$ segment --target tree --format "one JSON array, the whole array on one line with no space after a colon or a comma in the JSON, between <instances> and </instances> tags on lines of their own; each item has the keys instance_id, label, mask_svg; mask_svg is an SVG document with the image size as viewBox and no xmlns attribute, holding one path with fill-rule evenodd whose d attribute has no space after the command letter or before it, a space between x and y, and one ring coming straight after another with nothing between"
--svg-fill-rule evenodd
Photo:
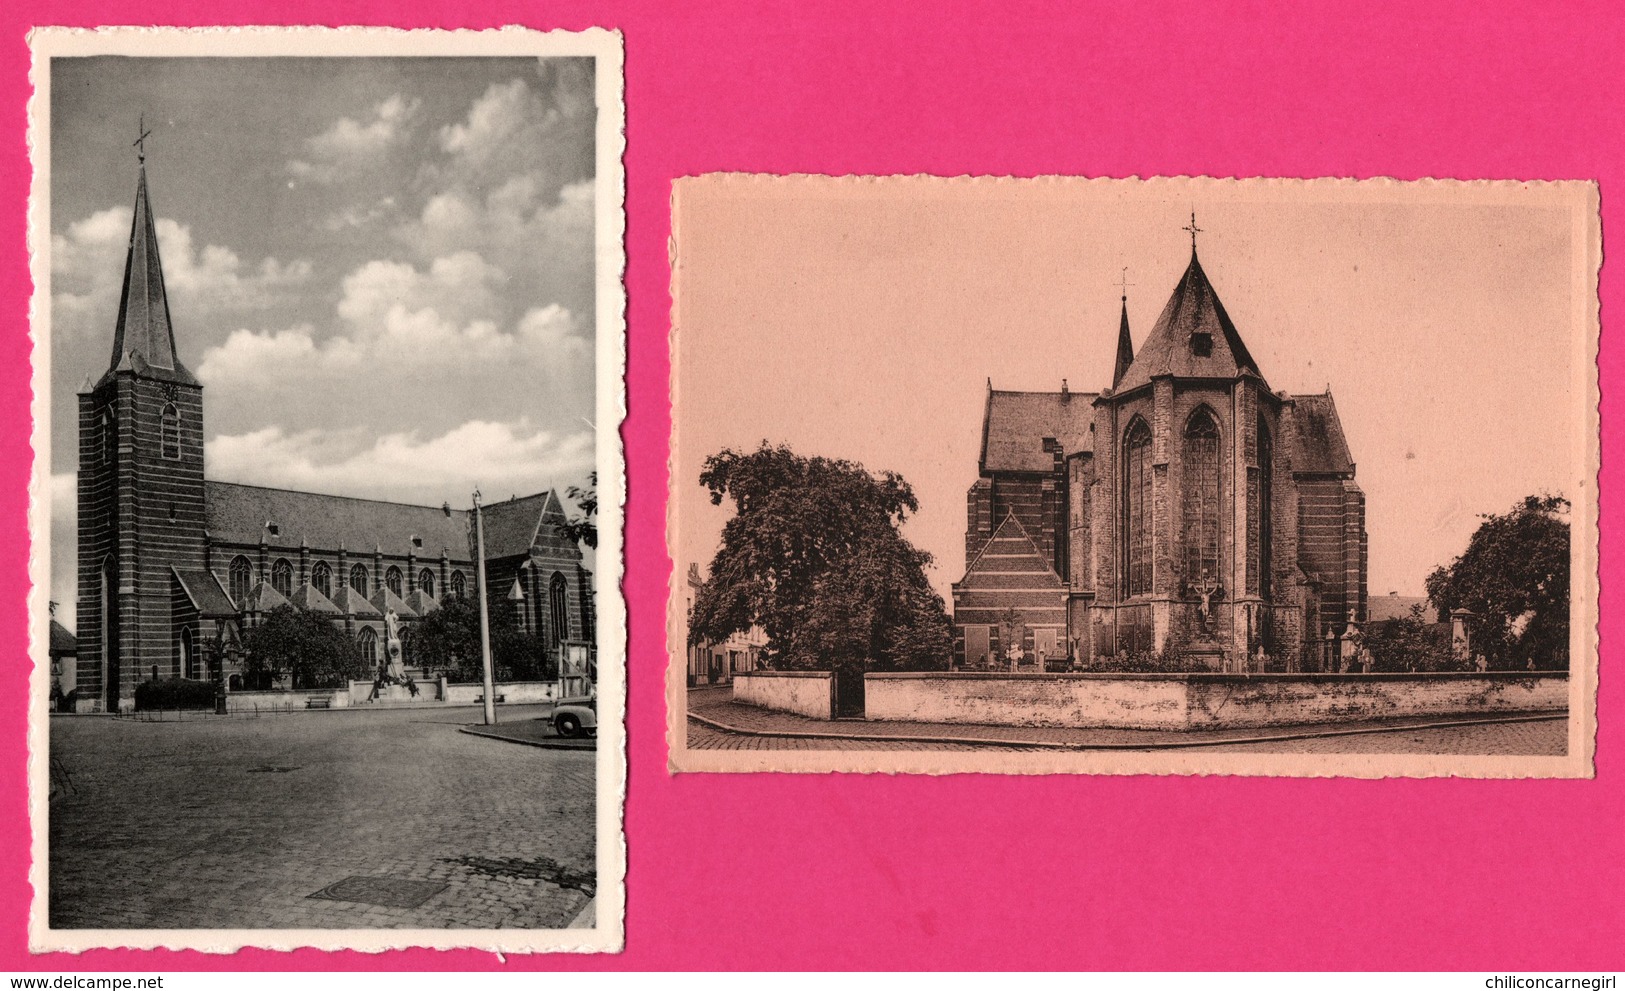
<instances>
[{"instance_id":1,"label":"tree","mask_svg":"<svg viewBox=\"0 0 1625 991\"><path fill-rule=\"evenodd\" d=\"M1451 649L1448 630L1437 624L1428 623L1421 604L1412 605L1407 616L1389 620L1368 623L1353 635L1356 648L1370 653L1373 671L1388 672L1467 670L1471 667L1470 661L1456 658Z\"/></svg>"},{"instance_id":2,"label":"tree","mask_svg":"<svg viewBox=\"0 0 1625 991\"><path fill-rule=\"evenodd\" d=\"M403 637L408 658L424 670L444 673L450 681L464 683L483 681L483 661L481 649L478 604L476 598L447 599L407 630ZM491 633L494 677L498 680L554 680L557 676L557 659L542 638L534 634L520 632L508 623L493 621Z\"/></svg>"},{"instance_id":3,"label":"tree","mask_svg":"<svg viewBox=\"0 0 1625 991\"><path fill-rule=\"evenodd\" d=\"M714 505L731 498L737 511L724 527L722 545L712 563L709 579L697 593L690 619L690 645L719 642L759 624L768 636L763 663L778 668L917 670L946 668L949 654L949 624L942 600L924 575L931 556L909 544L898 528L919 505L910 485L893 471L875 476L854 462L796 455L787 447L764 444L749 454L726 449L706 459L700 478Z\"/></svg>"},{"instance_id":4,"label":"tree","mask_svg":"<svg viewBox=\"0 0 1625 991\"><path fill-rule=\"evenodd\" d=\"M567 536L595 550L597 545L596 513L598 502L596 495L596 470L588 475L588 483L586 487L570 486L567 490L567 496L578 504L579 513L562 526Z\"/></svg>"},{"instance_id":5,"label":"tree","mask_svg":"<svg viewBox=\"0 0 1625 991\"><path fill-rule=\"evenodd\" d=\"M1441 618L1447 618L1453 610L1464 607L1477 615L1472 633L1474 653L1484 653L1492 666L1502 668L1565 668L1569 633L1570 566L1569 502L1561 496L1528 496L1503 515L1484 514L1464 553L1447 566L1438 567L1426 580L1427 592Z\"/></svg>"},{"instance_id":6,"label":"tree","mask_svg":"<svg viewBox=\"0 0 1625 991\"><path fill-rule=\"evenodd\" d=\"M261 623L243 637L245 672L251 684L267 686L289 677L293 689L331 688L367 674L358 647L324 617L283 605L269 612Z\"/></svg>"}]
</instances>

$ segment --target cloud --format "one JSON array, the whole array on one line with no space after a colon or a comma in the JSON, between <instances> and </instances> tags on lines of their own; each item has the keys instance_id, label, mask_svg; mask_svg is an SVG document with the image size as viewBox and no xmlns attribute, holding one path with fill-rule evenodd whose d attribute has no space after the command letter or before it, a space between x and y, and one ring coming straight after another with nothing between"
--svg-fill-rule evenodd
<instances>
[{"instance_id":1,"label":"cloud","mask_svg":"<svg viewBox=\"0 0 1625 991\"><path fill-rule=\"evenodd\" d=\"M541 429L523 417L513 422L470 420L432 437L408 431L386 434L369 443L355 444L355 435L315 429L291 433L274 426L242 434L213 437L209 448L211 476L224 480L365 497L409 498L432 503L460 496L478 484L492 498L531 493L552 485L562 488L581 481L593 465L594 439L588 430L558 432Z\"/></svg>"},{"instance_id":2,"label":"cloud","mask_svg":"<svg viewBox=\"0 0 1625 991\"><path fill-rule=\"evenodd\" d=\"M305 140L306 158L291 160L287 165L288 172L296 178L329 184L356 176L378 162L385 153L400 143L410 134L421 104L421 100L396 94L375 105L368 119L361 121L343 116L325 131Z\"/></svg>"},{"instance_id":3,"label":"cloud","mask_svg":"<svg viewBox=\"0 0 1625 991\"><path fill-rule=\"evenodd\" d=\"M196 245L190 227L161 217L155 222L167 289L174 312L193 316L266 309L309 282L314 269L305 259L286 263L270 257L253 266L243 261L232 249L215 244ZM132 207L111 207L70 224L65 232L52 237L53 326L57 333L109 332L117 313L132 219Z\"/></svg>"}]
</instances>

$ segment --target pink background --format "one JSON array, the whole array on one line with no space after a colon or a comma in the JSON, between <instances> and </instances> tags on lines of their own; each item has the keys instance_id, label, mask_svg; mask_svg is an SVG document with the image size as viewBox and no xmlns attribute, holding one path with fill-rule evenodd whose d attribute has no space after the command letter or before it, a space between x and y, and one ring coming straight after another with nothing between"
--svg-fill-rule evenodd
<instances>
[{"instance_id":1,"label":"pink background","mask_svg":"<svg viewBox=\"0 0 1625 991\"><path fill-rule=\"evenodd\" d=\"M1618 965L1617 939L1625 916L1625 795L1619 762L1621 682L1603 676L1596 781L1336 780L666 775L662 629L669 563L664 550L668 196L672 177L718 170L886 173L1318 175L1600 179L1606 233L1618 215L1612 193L1625 171L1620 85L1625 79L1625 18L1609 4L1481 12L1482 4L1327 5L1290 14L1260 2L1201 12L1191 3L917 5L716 3L688 11L657 2L546 4L485 2L51 4L18 0L0 14L0 234L0 448L0 637L10 650L0 672L0 821L15 839L0 846L0 969L476 969L502 966L484 953L329 954L109 952L32 959L26 952L25 620L29 388L24 220L29 171L24 139L30 25L360 23L447 27L617 27L626 34L629 298L628 551L630 650L627 952L615 958L508 958L508 968L1593 969ZM1603 334L1604 532L1620 524L1614 382L1623 356ZM1619 541L1602 543L1604 653L1621 633ZM1604 264L1604 320L1625 295L1618 267Z\"/></svg>"}]
</instances>

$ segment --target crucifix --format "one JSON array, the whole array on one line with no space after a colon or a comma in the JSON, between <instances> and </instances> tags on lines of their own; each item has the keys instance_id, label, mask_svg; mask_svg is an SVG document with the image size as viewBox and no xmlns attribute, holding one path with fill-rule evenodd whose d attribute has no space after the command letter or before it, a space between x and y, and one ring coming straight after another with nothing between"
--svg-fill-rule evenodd
<instances>
[{"instance_id":1,"label":"crucifix","mask_svg":"<svg viewBox=\"0 0 1625 991\"><path fill-rule=\"evenodd\" d=\"M1200 581L1192 588L1200 597L1200 602L1198 616L1202 633L1213 633L1212 599L1220 590L1220 585L1204 569Z\"/></svg>"},{"instance_id":2,"label":"crucifix","mask_svg":"<svg viewBox=\"0 0 1625 991\"><path fill-rule=\"evenodd\" d=\"M144 143L152 132L144 127L144 113L139 117L138 126L138 138L131 144L138 149L138 161L144 165L145 154Z\"/></svg>"},{"instance_id":3,"label":"crucifix","mask_svg":"<svg viewBox=\"0 0 1625 991\"><path fill-rule=\"evenodd\" d=\"M1189 225L1180 229L1189 231L1191 235L1193 253L1196 248L1196 235L1203 230L1196 225L1195 213L1193 208L1191 215L1191 220Z\"/></svg>"},{"instance_id":4,"label":"crucifix","mask_svg":"<svg viewBox=\"0 0 1625 991\"><path fill-rule=\"evenodd\" d=\"M1127 282L1127 267L1122 268L1122 274L1118 283L1113 283L1119 286L1122 292L1122 300L1126 303L1126 288L1135 284Z\"/></svg>"}]
</instances>

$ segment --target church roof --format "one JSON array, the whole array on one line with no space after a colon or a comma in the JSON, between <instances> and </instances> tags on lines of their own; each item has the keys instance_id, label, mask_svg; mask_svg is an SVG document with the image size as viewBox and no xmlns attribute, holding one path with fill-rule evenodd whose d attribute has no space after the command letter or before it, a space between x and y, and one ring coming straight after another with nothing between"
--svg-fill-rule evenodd
<instances>
[{"instance_id":1,"label":"church roof","mask_svg":"<svg viewBox=\"0 0 1625 991\"><path fill-rule=\"evenodd\" d=\"M993 390L989 388L985 410L980 464L982 471L1050 472L1054 466L1053 454L1045 449L1044 440L1050 437L1059 443L1065 456L1092 450L1093 394L1061 392L1019 392Z\"/></svg>"},{"instance_id":2,"label":"church roof","mask_svg":"<svg viewBox=\"0 0 1625 991\"><path fill-rule=\"evenodd\" d=\"M194 384L197 379L178 361L153 216L149 203L145 167L141 166L109 373L128 371Z\"/></svg>"},{"instance_id":3,"label":"church roof","mask_svg":"<svg viewBox=\"0 0 1625 991\"><path fill-rule=\"evenodd\" d=\"M1145 342L1116 387L1119 391L1145 386L1155 377L1169 375L1182 377L1233 378L1243 370L1261 374L1203 270L1193 248L1189 265ZM1212 351L1204 357L1192 348L1191 337L1199 332L1211 335Z\"/></svg>"},{"instance_id":4,"label":"church roof","mask_svg":"<svg viewBox=\"0 0 1625 991\"><path fill-rule=\"evenodd\" d=\"M1133 363L1134 355L1126 306L1126 296L1123 296L1119 334L1112 381L1113 389L1117 388L1126 373Z\"/></svg>"},{"instance_id":5,"label":"church roof","mask_svg":"<svg viewBox=\"0 0 1625 991\"><path fill-rule=\"evenodd\" d=\"M962 588L1032 588L1035 581L1038 587L1061 588L1065 584L1015 515L1007 515L987 542L967 565L965 575L957 585ZM983 574L981 567L985 558L997 559L987 570L998 574Z\"/></svg>"},{"instance_id":6,"label":"church roof","mask_svg":"<svg viewBox=\"0 0 1625 991\"><path fill-rule=\"evenodd\" d=\"M48 653L50 657L77 656L77 641L75 636L56 620L52 618L49 625L49 642Z\"/></svg>"},{"instance_id":7,"label":"church roof","mask_svg":"<svg viewBox=\"0 0 1625 991\"><path fill-rule=\"evenodd\" d=\"M503 558L527 553L536 542L539 533L551 533L553 527L567 522L567 518L555 492L551 489L544 492L483 507L485 551L487 559Z\"/></svg>"},{"instance_id":8,"label":"church roof","mask_svg":"<svg viewBox=\"0 0 1625 991\"><path fill-rule=\"evenodd\" d=\"M379 618L383 615L378 609L374 608L367 598L346 584L337 589L331 599L335 606L345 614L360 618Z\"/></svg>"},{"instance_id":9,"label":"church roof","mask_svg":"<svg viewBox=\"0 0 1625 991\"><path fill-rule=\"evenodd\" d=\"M206 525L212 539L219 542L258 545L263 537L272 546L296 548L303 541L309 548L327 550L342 548L363 555L371 553L375 547L395 556L414 551L422 558L438 558L445 549L453 560L468 561L467 511L452 509L449 516L441 507L421 506L213 481L205 481ZM265 531L267 522L277 524L278 532L274 537ZM411 544L413 536L421 538L421 548Z\"/></svg>"},{"instance_id":10,"label":"church roof","mask_svg":"<svg viewBox=\"0 0 1625 991\"><path fill-rule=\"evenodd\" d=\"M1293 396L1293 433L1292 468L1296 472L1352 474L1355 469L1332 396L1329 391L1322 394Z\"/></svg>"},{"instance_id":11,"label":"church roof","mask_svg":"<svg viewBox=\"0 0 1625 991\"><path fill-rule=\"evenodd\" d=\"M297 608L303 611L322 614L337 615L341 614L341 610L326 596L307 582L299 586L290 597L291 603Z\"/></svg>"},{"instance_id":12,"label":"church roof","mask_svg":"<svg viewBox=\"0 0 1625 991\"><path fill-rule=\"evenodd\" d=\"M174 577L194 607L203 618L214 618L235 617L238 611L215 575L207 570L182 570L171 567Z\"/></svg>"},{"instance_id":13,"label":"church roof","mask_svg":"<svg viewBox=\"0 0 1625 991\"><path fill-rule=\"evenodd\" d=\"M414 616L425 616L434 610L439 608L439 601L432 595L419 588L411 591L405 598L406 604Z\"/></svg>"},{"instance_id":14,"label":"church roof","mask_svg":"<svg viewBox=\"0 0 1625 991\"><path fill-rule=\"evenodd\" d=\"M380 586L368 600L377 611L381 614L393 609L397 615L403 618L417 618L418 613L410 608L399 596L386 586Z\"/></svg>"},{"instance_id":15,"label":"church roof","mask_svg":"<svg viewBox=\"0 0 1625 991\"><path fill-rule=\"evenodd\" d=\"M259 581L245 596L241 604L242 611L266 613L282 606L291 605L288 599L282 595L268 582Z\"/></svg>"}]
</instances>

